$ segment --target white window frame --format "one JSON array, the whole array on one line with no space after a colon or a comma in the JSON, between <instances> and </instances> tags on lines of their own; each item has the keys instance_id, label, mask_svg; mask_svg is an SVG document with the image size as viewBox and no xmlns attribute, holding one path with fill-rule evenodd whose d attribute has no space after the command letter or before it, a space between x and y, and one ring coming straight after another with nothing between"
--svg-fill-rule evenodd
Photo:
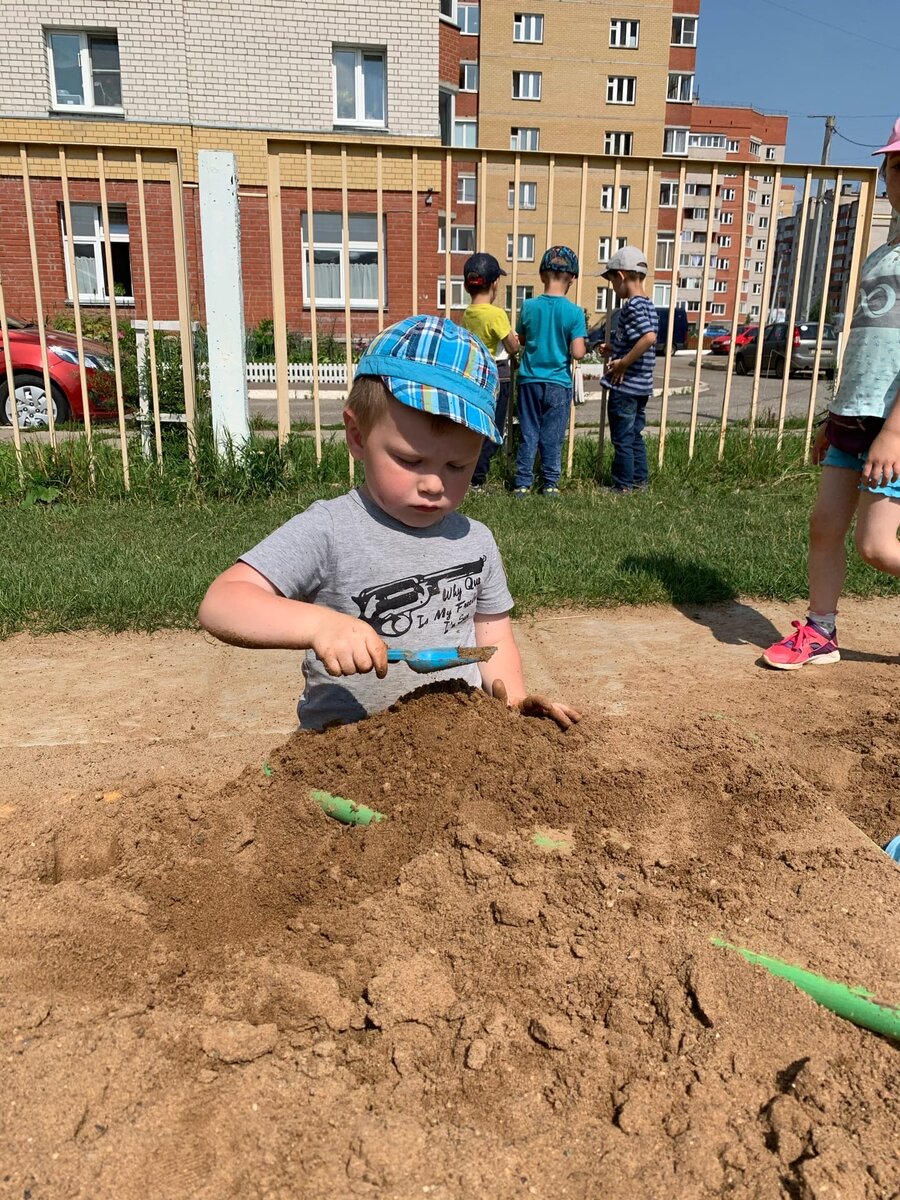
<instances>
[{"instance_id":1,"label":"white window frame","mask_svg":"<svg viewBox=\"0 0 900 1200\"><path fill-rule=\"evenodd\" d=\"M456 254L470 255L476 252L476 229L474 224L461 223L457 224L453 223L451 227L451 255ZM446 220L441 216L438 223L438 253L442 254L446 253ZM460 246L459 243L464 235L468 235L466 239L471 244Z\"/></svg>"},{"instance_id":2,"label":"white window frame","mask_svg":"<svg viewBox=\"0 0 900 1200\"><path fill-rule=\"evenodd\" d=\"M688 127L673 127L665 126L664 133L663 154L682 156L687 153L689 132Z\"/></svg>"},{"instance_id":3,"label":"white window frame","mask_svg":"<svg viewBox=\"0 0 900 1200\"><path fill-rule=\"evenodd\" d=\"M726 293L728 290L728 281L724 279L720 280L718 279L714 281L712 290L717 293Z\"/></svg>"},{"instance_id":4,"label":"white window frame","mask_svg":"<svg viewBox=\"0 0 900 1200\"><path fill-rule=\"evenodd\" d=\"M730 259L723 258L716 256L716 265L718 270L730 270Z\"/></svg>"},{"instance_id":5,"label":"white window frame","mask_svg":"<svg viewBox=\"0 0 900 1200\"><path fill-rule=\"evenodd\" d=\"M619 49L638 49L640 38L640 20L620 18L610 18L609 47Z\"/></svg>"},{"instance_id":6,"label":"white window frame","mask_svg":"<svg viewBox=\"0 0 900 1200\"><path fill-rule=\"evenodd\" d=\"M730 248L732 244L732 236L730 235L718 235L716 239L716 244L722 248Z\"/></svg>"},{"instance_id":7,"label":"white window frame","mask_svg":"<svg viewBox=\"0 0 900 1200\"><path fill-rule=\"evenodd\" d=\"M732 188L722 188L720 192L721 201L734 201L736 197L736 189ZM750 194L751 202L755 194L751 192Z\"/></svg>"},{"instance_id":8,"label":"white window frame","mask_svg":"<svg viewBox=\"0 0 900 1200\"><path fill-rule=\"evenodd\" d=\"M760 199L760 203L762 207L771 206L772 200L772 193L763 193Z\"/></svg>"},{"instance_id":9,"label":"white window frame","mask_svg":"<svg viewBox=\"0 0 900 1200\"><path fill-rule=\"evenodd\" d=\"M516 291L517 298L516 303L517 310L521 309L521 307L525 300L533 298L534 294L534 285L521 284L517 284ZM511 284L506 286L506 306L507 310L511 310L512 294Z\"/></svg>"},{"instance_id":10,"label":"white window frame","mask_svg":"<svg viewBox=\"0 0 900 1200\"><path fill-rule=\"evenodd\" d=\"M457 23L463 36L479 36L480 30L480 6L476 4L459 2L457 6Z\"/></svg>"},{"instance_id":11,"label":"white window frame","mask_svg":"<svg viewBox=\"0 0 900 1200\"><path fill-rule=\"evenodd\" d=\"M607 79L606 104L614 105L634 105L636 101L637 78L633 76L615 75L609 75Z\"/></svg>"},{"instance_id":12,"label":"white window frame","mask_svg":"<svg viewBox=\"0 0 900 1200\"><path fill-rule=\"evenodd\" d=\"M542 90L542 72L536 71L512 71L511 94L512 99L527 102L540 102Z\"/></svg>"},{"instance_id":13,"label":"white window frame","mask_svg":"<svg viewBox=\"0 0 900 1200\"><path fill-rule=\"evenodd\" d=\"M452 121L451 146L461 148L472 149L477 147L478 135L478 123L476 119L459 117L454 116ZM471 131L472 137L460 138L459 134L462 130Z\"/></svg>"},{"instance_id":14,"label":"white window frame","mask_svg":"<svg viewBox=\"0 0 900 1200\"><path fill-rule=\"evenodd\" d=\"M715 214L720 223L724 225L730 225L734 224L734 212L724 212L720 210Z\"/></svg>"},{"instance_id":15,"label":"white window frame","mask_svg":"<svg viewBox=\"0 0 900 1200\"><path fill-rule=\"evenodd\" d=\"M538 152L540 143L540 129L536 127L511 127L510 138L510 150ZM533 141L534 145L523 144L523 141L529 143Z\"/></svg>"},{"instance_id":16,"label":"white window frame","mask_svg":"<svg viewBox=\"0 0 900 1200\"><path fill-rule=\"evenodd\" d=\"M763 273L765 266L764 260L754 260L753 271L756 273Z\"/></svg>"},{"instance_id":17,"label":"white window frame","mask_svg":"<svg viewBox=\"0 0 900 1200\"><path fill-rule=\"evenodd\" d=\"M451 310L465 309L469 303L469 297L465 290L463 277L451 276ZM446 309L445 290L446 277L442 275L436 279L436 307L438 312L442 312Z\"/></svg>"},{"instance_id":18,"label":"white window frame","mask_svg":"<svg viewBox=\"0 0 900 1200\"><path fill-rule=\"evenodd\" d=\"M762 146L761 142L759 140L751 138L749 144L749 153L755 157L759 157Z\"/></svg>"},{"instance_id":19,"label":"white window frame","mask_svg":"<svg viewBox=\"0 0 900 1200\"><path fill-rule=\"evenodd\" d=\"M701 305L699 300L688 300L686 303L686 311L689 313L699 313Z\"/></svg>"},{"instance_id":20,"label":"white window frame","mask_svg":"<svg viewBox=\"0 0 900 1200\"><path fill-rule=\"evenodd\" d=\"M727 149L728 153L736 153L740 152L740 139L727 139Z\"/></svg>"},{"instance_id":21,"label":"white window frame","mask_svg":"<svg viewBox=\"0 0 900 1200\"><path fill-rule=\"evenodd\" d=\"M458 17L456 0L439 0L439 17L443 20L458 26ZM446 6L447 11L444 10Z\"/></svg>"},{"instance_id":22,"label":"white window frame","mask_svg":"<svg viewBox=\"0 0 900 1200\"><path fill-rule=\"evenodd\" d=\"M605 156L618 157L631 156L633 149L633 131L607 131L604 135L604 152Z\"/></svg>"},{"instance_id":23,"label":"white window frame","mask_svg":"<svg viewBox=\"0 0 900 1200\"><path fill-rule=\"evenodd\" d=\"M672 18L671 35L670 45L694 48L697 46L697 31L698 19L696 15L688 15L674 14ZM686 37L688 25L690 25L690 35Z\"/></svg>"},{"instance_id":24,"label":"white window frame","mask_svg":"<svg viewBox=\"0 0 900 1200\"><path fill-rule=\"evenodd\" d=\"M519 252L517 256L517 262L533 262L535 258L535 244L536 240L534 234L525 234L519 233ZM513 257L513 234L508 232L506 246L506 261L512 261Z\"/></svg>"},{"instance_id":25,"label":"white window frame","mask_svg":"<svg viewBox=\"0 0 900 1200\"><path fill-rule=\"evenodd\" d=\"M457 191L456 200L457 204L464 205L473 204L477 203L477 175L469 173L460 173L457 177Z\"/></svg>"},{"instance_id":26,"label":"white window frame","mask_svg":"<svg viewBox=\"0 0 900 1200\"><path fill-rule=\"evenodd\" d=\"M775 161L776 159L777 150L775 146L766 147L765 159L768 161ZM771 177L766 177L767 179L771 179Z\"/></svg>"},{"instance_id":27,"label":"white window frame","mask_svg":"<svg viewBox=\"0 0 900 1200\"><path fill-rule=\"evenodd\" d=\"M611 255L611 247L612 245L611 236L603 236L598 239L598 263L607 263ZM616 247L617 251L623 249L628 243L628 238L619 236L616 240Z\"/></svg>"},{"instance_id":28,"label":"white window frame","mask_svg":"<svg viewBox=\"0 0 900 1200\"><path fill-rule=\"evenodd\" d=\"M761 282L754 282L751 286L751 293L754 295L760 295L762 292L762 286L763 286Z\"/></svg>"},{"instance_id":29,"label":"white window frame","mask_svg":"<svg viewBox=\"0 0 900 1200\"><path fill-rule=\"evenodd\" d=\"M662 232L657 235L655 251L655 270L662 271L672 271L674 267L675 255L675 240L674 233ZM662 255L661 250L665 251Z\"/></svg>"},{"instance_id":30,"label":"white window frame","mask_svg":"<svg viewBox=\"0 0 900 1200\"><path fill-rule=\"evenodd\" d=\"M756 250L764 252L767 248L768 243L766 238L756 238Z\"/></svg>"},{"instance_id":31,"label":"white window frame","mask_svg":"<svg viewBox=\"0 0 900 1200\"><path fill-rule=\"evenodd\" d=\"M726 145L726 140L724 136L720 134L698 133L691 133L688 139L688 148L716 149L724 149Z\"/></svg>"},{"instance_id":32,"label":"white window frame","mask_svg":"<svg viewBox=\"0 0 900 1200\"><path fill-rule=\"evenodd\" d=\"M595 304L595 312L601 313L605 313L609 311L609 303L611 292L609 284L597 285L596 291Z\"/></svg>"},{"instance_id":33,"label":"white window frame","mask_svg":"<svg viewBox=\"0 0 900 1200\"><path fill-rule=\"evenodd\" d=\"M54 111L67 112L93 112L119 114L124 112L124 105L102 105L94 103L93 71L90 54L90 41L91 37L115 40L118 50L118 37L116 29L100 29L88 31L83 29L63 26L45 28L44 32L50 84L51 106ZM83 103L77 104L69 104L60 101L58 96L52 43L52 37L56 34L79 37L79 65L81 70ZM120 60L119 80L120 94L122 89L121 61Z\"/></svg>"},{"instance_id":34,"label":"white window frame","mask_svg":"<svg viewBox=\"0 0 900 1200\"><path fill-rule=\"evenodd\" d=\"M479 65L478 61L466 60L460 60L460 65L459 93L473 93L479 91Z\"/></svg>"},{"instance_id":35,"label":"white window frame","mask_svg":"<svg viewBox=\"0 0 900 1200\"><path fill-rule=\"evenodd\" d=\"M692 103L694 96L694 73L688 72L670 71L668 75L667 90L667 101L674 103Z\"/></svg>"},{"instance_id":36,"label":"white window frame","mask_svg":"<svg viewBox=\"0 0 900 1200\"><path fill-rule=\"evenodd\" d=\"M769 220L768 216L760 216L758 223L758 229L769 229Z\"/></svg>"},{"instance_id":37,"label":"white window frame","mask_svg":"<svg viewBox=\"0 0 900 1200\"><path fill-rule=\"evenodd\" d=\"M613 212L614 184L606 184L601 186L600 193L600 211L605 212ZM626 214L630 208L630 201L631 185L619 185L618 207L617 212Z\"/></svg>"},{"instance_id":38,"label":"white window frame","mask_svg":"<svg viewBox=\"0 0 900 1200\"><path fill-rule=\"evenodd\" d=\"M668 309L671 304L671 300L672 286L670 282L660 282L653 285L653 303L655 307Z\"/></svg>"},{"instance_id":39,"label":"white window frame","mask_svg":"<svg viewBox=\"0 0 900 1200\"><path fill-rule=\"evenodd\" d=\"M727 310L725 303L710 303L708 310L710 315L715 316L724 316Z\"/></svg>"},{"instance_id":40,"label":"white window frame","mask_svg":"<svg viewBox=\"0 0 900 1200\"><path fill-rule=\"evenodd\" d=\"M677 208L679 199L678 192L679 185L677 181L672 181L665 180L660 181L659 202L658 206L661 208ZM663 189L667 189L667 199L663 200Z\"/></svg>"},{"instance_id":41,"label":"white window frame","mask_svg":"<svg viewBox=\"0 0 900 1200\"><path fill-rule=\"evenodd\" d=\"M519 43L543 44L543 36L544 18L543 14L530 12L516 12L514 16L513 41Z\"/></svg>"},{"instance_id":42,"label":"white window frame","mask_svg":"<svg viewBox=\"0 0 900 1200\"><path fill-rule=\"evenodd\" d=\"M386 128L388 119L387 74L387 57L384 49L376 46L371 46L336 43L332 45L332 71L333 115L334 125L344 127ZM364 61L367 56L371 58L380 58L382 63L384 86L382 119L359 117L360 110L365 114L365 86ZM354 111L357 115L352 118L338 115L338 99L336 53L355 53L356 61L354 76L355 91L354 98Z\"/></svg>"},{"instance_id":43,"label":"white window frame","mask_svg":"<svg viewBox=\"0 0 900 1200\"><path fill-rule=\"evenodd\" d=\"M109 299L103 286L105 275L105 249L102 222L102 209L100 204L71 202L74 223L75 209L93 209L94 230L92 235L72 234L73 256L75 246L92 246L93 252L97 290L93 292L79 292L79 302L89 304L107 304ZM73 302L74 288L70 270L64 207L60 204L59 213L68 302ZM110 243L128 244L130 257L130 232L118 233L110 231ZM127 206L123 204L110 204L108 208L112 227L114 214L122 213L127 227ZM131 306L134 302L134 296L115 297L116 305ZM132 293L134 286L134 278L132 273Z\"/></svg>"},{"instance_id":44,"label":"white window frame","mask_svg":"<svg viewBox=\"0 0 900 1200\"><path fill-rule=\"evenodd\" d=\"M344 261L343 239L334 243L322 241L316 231L321 226L315 217L326 215L341 215L322 212L313 211L314 240L312 257L313 265L316 251L338 252L339 297L325 297L317 287L316 302L317 309L343 309L345 305L344 298L345 280L350 274ZM301 216L300 224L303 301L304 307L310 307L308 268L309 264L308 243ZM352 239L348 239L347 253L364 252L379 254L377 239L370 242ZM387 303L387 265L386 233L382 232L382 263L381 280L384 293L382 299L383 304ZM375 310L379 307L377 298L367 299L351 299L351 309ZM350 216L363 215L375 217L376 214L354 214Z\"/></svg>"},{"instance_id":45,"label":"white window frame","mask_svg":"<svg viewBox=\"0 0 900 1200\"><path fill-rule=\"evenodd\" d=\"M537 182L520 181L519 188L519 211L531 211L537 208ZM515 207L515 182L510 180L508 188L508 208L512 211Z\"/></svg>"}]
</instances>

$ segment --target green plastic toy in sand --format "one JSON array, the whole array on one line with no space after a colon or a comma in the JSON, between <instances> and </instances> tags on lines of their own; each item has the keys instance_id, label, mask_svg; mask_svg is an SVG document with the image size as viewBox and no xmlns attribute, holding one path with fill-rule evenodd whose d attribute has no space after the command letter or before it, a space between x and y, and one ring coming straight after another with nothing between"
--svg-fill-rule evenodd
<instances>
[{"instance_id":1,"label":"green plastic toy in sand","mask_svg":"<svg viewBox=\"0 0 900 1200\"><path fill-rule=\"evenodd\" d=\"M309 796L326 814L343 823L365 826L384 820L384 814L348 799L331 794L323 790L310 789Z\"/></svg>"}]
</instances>

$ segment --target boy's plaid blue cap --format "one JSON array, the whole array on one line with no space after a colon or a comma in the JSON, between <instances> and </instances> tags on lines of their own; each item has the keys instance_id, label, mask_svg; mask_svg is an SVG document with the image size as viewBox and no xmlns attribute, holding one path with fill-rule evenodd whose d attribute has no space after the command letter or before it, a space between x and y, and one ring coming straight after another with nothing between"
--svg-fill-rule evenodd
<instances>
[{"instance_id":1,"label":"boy's plaid blue cap","mask_svg":"<svg viewBox=\"0 0 900 1200\"><path fill-rule=\"evenodd\" d=\"M550 270L566 272L577 278L579 274L579 265L577 255L568 247L564 245L558 245L547 248L540 262L539 272Z\"/></svg>"},{"instance_id":2,"label":"boy's plaid blue cap","mask_svg":"<svg viewBox=\"0 0 900 1200\"><path fill-rule=\"evenodd\" d=\"M494 361L482 342L467 330L447 319L428 315L408 317L386 329L374 338L357 365L356 375L379 376L396 399L411 408L448 418L499 444L501 440L494 423L498 377Z\"/></svg>"}]
</instances>

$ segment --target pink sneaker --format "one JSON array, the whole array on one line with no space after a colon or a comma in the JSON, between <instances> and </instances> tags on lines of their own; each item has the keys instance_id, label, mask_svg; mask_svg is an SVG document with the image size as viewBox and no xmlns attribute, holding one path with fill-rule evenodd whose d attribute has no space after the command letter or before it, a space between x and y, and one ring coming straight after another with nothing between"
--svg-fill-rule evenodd
<instances>
[{"instance_id":1,"label":"pink sneaker","mask_svg":"<svg viewBox=\"0 0 900 1200\"><path fill-rule=\"evenodd\" d=\"M830 637L812 622L793 621L792 624L796 632L768 648L762 656L765 663L774 668L785 670L798 669L806 664L825 665L838 662L840 658L836 632Z\"/></svg>"}]
</instances>

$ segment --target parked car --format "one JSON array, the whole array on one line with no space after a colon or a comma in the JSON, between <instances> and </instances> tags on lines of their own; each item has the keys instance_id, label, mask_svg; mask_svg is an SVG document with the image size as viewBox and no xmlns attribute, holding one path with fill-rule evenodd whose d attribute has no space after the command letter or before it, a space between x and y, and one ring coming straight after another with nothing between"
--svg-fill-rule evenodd
<instances>
[{"instance_id":1,"label":"parked car","mask_svg":"<svg viewBox=\"0 0 900 1200\"><path fill-rule=\"evenodd\" d=\"M617 329L620 309L616 309L610 314L609 325L611 332L608 338L606 332L607 324L605 320L597 326L589 330L586 339L587 351L595 351L603 341L609 341ZM684 305L678 305L675 310L673 328L673 350L682 349L686 344L688 329L687 315ZM656 348L657 355L664 355L666 350L668 328L669 308L656 306L658 322Z\"/></svg>"},{"instance_id":2,"label":"parked car","mask_svg":"<svg viewBox=\"0 0 900 1200\"><path fill-rule=\"evenodd\" d=\"M738 329L734 340L736 350L745 345L757 335L759 328L758 324L746 324ZM731 336L730 332L713 340L710 347L712 354L719 355L728 355L731 344Z\"/></svg>"},{"instance_id":3,"label":"parked car","mask_svg":"<svg viewBox=\"0 0 900 1200\"><path fill-rule=\"evenodd\" d=\"M794 325L792 335L788 338L789 328L787 322L777 322L767 326L763 332L761 373L783 375L786 362L789 373L812 372L814 364L819 327L818 323L799 323ZM829 380L835 376L837 341L833 326L825 324L822 330L822 344L819 368ZM759 345L759 333L735 352L735 371L739 374L746 374L754 371Z\"/></svg>"},{"instance_id":4,"label":"parked car","mask_svg":"<svg viewBox=\"0 0 900 1200\"><path fill-rule=\"evenodd\" d=\"M43 373L40 338L37 326L9 316L8 325L19 428L37 428L48 425L48 406ZM46 337L54 423L84 419L84 403L78 363L77 340L74 334L47 329ZM109 416L116 412L114 369L111 349L102 343L86 338L83 342L91 417ZM10 396L3 343L0 337L0 424L12 425L12 400Z\"/></svg>"},{"instance_id":5,"label":"parked car","mask_svg":"<svg viewBox=\"0 0 900 1200\"><path fill-rule=\"evenodd\" d=\"M729 334L730 330L729 326L716 322L705 324L703 332L704 340L714 339ZM697 325L694 330L695 336L699 331L699 325Z\"/></svg>"}]
</instances>

